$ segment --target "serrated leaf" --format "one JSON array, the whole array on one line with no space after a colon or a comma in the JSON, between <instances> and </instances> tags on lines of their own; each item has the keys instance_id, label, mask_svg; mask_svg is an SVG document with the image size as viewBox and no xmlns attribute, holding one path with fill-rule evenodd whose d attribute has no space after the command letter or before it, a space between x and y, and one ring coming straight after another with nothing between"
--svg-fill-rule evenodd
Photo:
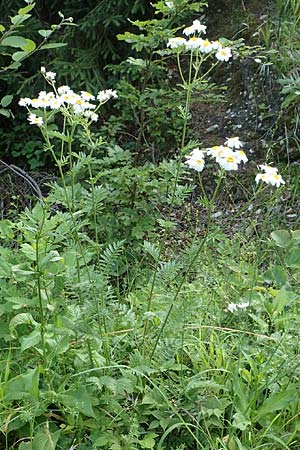
<instances>
[{"instance_id":1,"label":"serrated leaf","mask_svg":"<svg viewBox=\"0 0 300 450\"><path fill-rule=\"evenodd\" d=\"M67 393L60 396L60 400L64 405L69 406L75 408L80 412L85 415L91 417L96 417L93 408L90 395L85 387L80 387L79 389L67 391Z\"/></svg>"},{"instance_id":2,"label":"serrated leaf","mask_svg":"<svg viewBox=\"0 0 300 450\"><path fill-rule=\"evenodd\" d=\"M64 134L57 131L48 131L48 136L51 137L55 137L65 142L70 143L72 142L72 138Z\"/></svg>"},{"instance_id":3,"label":"serrated leaf","mask_svg":"<svg viewBox=\"0 0 300 450\"><path fill-rule=\"evenodd\" d=\"M50 44L45 44L40 48L41 50L48 49L53 49L63 47L69 44L65 43L48 43Z\"/></svg>"},{"instance_id":4,"label":"serrated leaf","mask_svg":"<svg viewBox=\"0 0 300 450\"><path fill-rule=\"evenodd\" d=\"M12 35L14 36L9 36L5 38L1 41L1 45L4 46L8 46L16 48L21 48L24 46L26 46L27 42L25 41L27 41L24 37L16 35Z\"/></svg>"}]
</instances>

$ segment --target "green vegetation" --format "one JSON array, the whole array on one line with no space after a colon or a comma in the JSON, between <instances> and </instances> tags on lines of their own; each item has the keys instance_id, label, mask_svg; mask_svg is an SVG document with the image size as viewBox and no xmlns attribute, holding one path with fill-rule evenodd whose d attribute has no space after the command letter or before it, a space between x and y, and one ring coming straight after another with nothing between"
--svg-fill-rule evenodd
<instances>
[{"instance_id":1,"label":"green vegetation","mask_svg":"<svg viewBox=\"0 0 300 450\"><path fill-rule=\"evenodd\" d=\"M240 138L219 129L207 145L195 138L193 123L197 108L207 105L216 111L219 104L228 101L215 73L230 83L226 71L235 70L237 63L260 58L261 68L271 64L275 81L288 73L279 73L280 59L290 55L285 46L292 48L297 32L297 2L278 3L277 15L294 24L290 34L283 24L276 54L265 36L272 32L271 19L266 20L264 41L254 48L241 37L212 39L204 17L205 3L180 0L155 2L148 15L130 23L131 29L120 32L117 39L128 44L125 59L117 64L112 61L94 82L82 72L77 80L66 65L60 74L61 52L50 67L40 60L38 48L47 51L66 43L67 54L75 56L76 26L58 33L57 44L36 44L26 35L35 32L34 4L30 4L12 17L8 32L0 27L0 53L5 61L16 61L15 50L39 65L32 91L16 83L15 93L2 97L4 120L10 120L12 129L1 134L10 138L14 150L0 172L6 189L14 190L14 180L22 179L27 187L25 199L18 192L7 195L0 222L0 449L10 450L298 450L300 439L299 397L300 380L299 329L300 229L296 212L299 192L298 165L278 156L279 169L273 163L277 133L289 125L283 110L297 107L297 98L284 97L266 150L261 136L257 138L261 159L254 151L243 150ZM124 24L124 17L109 12L113 2L100 2L98 9L91 1L90 10L77 12L90 20L97 18L102 4L108 8L106 24ZM50 165L53 175L41 186L35 175L15 164L26 161L30 169ZM149 6L127 1L128 12L146 14ZM24 67L10 62L16 81ZM8 65L4 61L1 82L11 85L6 75ZM30 25L14 28L15 16ZM103 35L103 56L112 52ZM72 2L65 1L64 16L69 16ZM63 17L59 27L73 22ZM246 8L241 1L237 15ZM217 128L212 122L207 133ZM53 2L51 15L58 4Z\"/></svg>"}]
</instances>

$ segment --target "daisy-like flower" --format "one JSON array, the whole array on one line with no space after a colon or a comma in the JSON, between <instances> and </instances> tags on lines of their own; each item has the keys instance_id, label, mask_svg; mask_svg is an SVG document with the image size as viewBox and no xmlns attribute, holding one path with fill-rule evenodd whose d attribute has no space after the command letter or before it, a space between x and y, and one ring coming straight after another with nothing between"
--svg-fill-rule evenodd
<instances>
[{"instance_id":1,"label":"daisy-like flower","mask_svg":"<svg viewBox=\"0 0 300 450\"><path fill-rule=\"evenodd\" d=\"M231 57L232 57L231 49L228 47L224 47L219 48L215 56L220 61L225 62L223 61L228 62Z\"/></svg>"},{"instance_id":2,"label":"daisy-like flower","mask_svg":"<svg viewBox=\"0 0 300 450\"><path fill-rule=\"evenodd\" d=\"M187 40L181 37L173 37L175 38L171 38L168 40L167 47L172 48L170 49L175 49L185 45Z\"/></svg>"},{"instance_id":3,"label":"daisy-like flower","mask_svg":"<svg viewBox=\"0 0 300 450\"><path fill-rule=\"evenodd\" d=\"M212 41L211 44L212 44L212 48L215 50L218 50L222 48L222 43L221 45L220 41L216 40L217 41Z\"/></svg>"},{"instance_id":4,"label":"daisy-like flower","mask_svg":"<svg viewBox=\"0 0 300 450\"><path fill-rule=\"evenodd\" d=\"M21 98L18 103L20 106L25 107L31 105L31 99L29 98Z\"/></svg>"},{"instance_id":5,"label":"daisy-like flower","mask_svg":"<svg viewBox=\"0 0 300 450\"><path fill-rule=\"evenodd\" d=\"M203 26L197 18L196 20L194 20L192 25L191 26L184 29L183 32L186 36L189 36L197 32L198 33L199 33L203 32L205 35L206 31L206 27L207 28L204 24Z\"/></svg>"},{"instance_id":6,"label":"daisy-like flower","mask_svg":"<svg viewBox=\"0 0 300 450\"><path fill-rule=\"evenodd\" d=\"M263 165L265 164L257 166L263 171L268 174L276 174L278 173L278 169L275 167L269 166L271 165Z\"/></svg>"},{"instance_id":7,"label":"daisy-like flower","mask_svg":"<svg viewBox=\"0 0 300 450\"><path fill-rule=\"evenodd\" d=\"M68 93L73 92L70 88L70 87L66 85L63 85L59 87L58 86L57 91L60 95Z\"/></svg>"},{"instance_id":8,"label":"daisy-like flower","mask_svg":"<svg viewBox=\"0 0 300 450\"><path fill-rule=\"evenodd\" d=\"M201 47L203 43L203 39L201 38L193 37L186 41L185 46L187 50L189 50L196 49Z\"/></svg>"},{"instance_id":9,"label":"daisy-like flower","mask_svg":"<svg viewBox=\"0 0 300 450\"><path fill-rule=\"evenodd\" d=\"M204 53L210 53L213 49L212 43L207 39L203 40L201 45L200 47L200 51Z\"/></svg>"},{"instance_id":10,"label":"daisy-like flower","mask_svg":"<svg viewBox=\"0 0 300 450\"><path fill-rule=\"evenodd\" d=\"M218 158L218 160L217 161L221 168L225 169L227 171L233 170L234 171L238 170L238 159L234 153L232 151L232 154L227 156Z\"/></svg>"},{"instance_id":11,"label":"daisy-like flower","mask_svg":"<svg viewBox=\"0 0 300 450\"><path fill-rule=\"evenodd\" d=\"M104 90L99 92L97 96L97 99L102 103L107 101L111 98L117 98L117 93L115 90L109 89L108 90Z\"/></svg>"},{"instance_id":12,"label":"daisy-like flower","mask_svg":"<svg viewBox=\"0 0 300 450\"><path fill-rule=\"evenodd\" d=\"M55 72L49 71L47 72L46 72L44 76L45 76L45 78L49 81L55 82L56 74Z\"/></svg>"},{"instance_id":13,"label":"daisy-like flower","mask_svg":"<svg viewBox=\"0 0 300 450\"><path fill-rule=\"evenodd\" d=\"M214 157L218 163L220 158L224 158L228 156L232 156L233 152L229 147L222 145L218 146L214 146L208 149L207 154L208 155Z\"/></svg>"},{"instance_id":14,"label":"daisy-like flower","mask_svg":"<svg viewBox=\"0 0 300 450\"><path fill-rule=\"evenodd\" d=\"M91 101L95 100L95 96L90 93L86 91L81 91L81 97L82 99L87 101Z\"/></svg>"},{"instance_id":15,"label":"daisy-like flower","mask_svg":"<svg viewBox=\"0 0 300 450\"><path fill-rule=\"evenodd\" d=\"M226 145L231 148L235 148L238 149L242 147L243 145L239 138L240 137L233 137L231 138L227 138L225 145Z\"/></svg>"},{"instance_id":16,"label":"daisy-like flower","mask_svg":"<svg viewBox=\"0 0 300 450\"><path fill-rule=\"evenodd\" d=\"M237 150L235 153L238 163L242 162L245 163L249 160L248 159L244 151L242 150Z\"/></svg>"},{"instance_id":17,"label":"daisy-like flower","mask_svg":"<svg viewBox=\"0 0 300 450\"><path fill-rule=\"evenodd\" d=\"M186 164L191 168L199 172L200 172L203 170L205 162L204 159L204 153L197 148L195 148L192 152L191 154L186 156L187 160L185 163Z\"/></svg>"},{"instance_id":18,"label":"daisy-like flower","mask_svg":"<svg viewBox=\"0 0 300 450\"><path fill-rule=\"evenodd\" d=\"M27 119L31 125L33 125L42 126L44 122L43 121L42 117L38 117L34 114L30 114Z\"/></svg>"},{"instance_id":19,"label":"daisy-like flower","mask_svg":"<svg viewBox=\"0 0 300 450\"><path fill-rule=\"evenodd\" d=\"M286 183L285 182L280 174L276 173L260 173L258 174L257 174L255 179L256 183L259 183L259 181L262 181L273 186L280 187L280 185L284 185Z\"/></svg>"}]
</instances>

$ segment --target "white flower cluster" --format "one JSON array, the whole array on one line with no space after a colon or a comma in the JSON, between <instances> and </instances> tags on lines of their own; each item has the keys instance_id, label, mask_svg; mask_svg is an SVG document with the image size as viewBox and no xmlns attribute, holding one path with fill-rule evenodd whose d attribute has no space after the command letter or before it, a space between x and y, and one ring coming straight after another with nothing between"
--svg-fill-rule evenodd
<instances>
[{"instance_id":1,"label":"white flower cluster","mask_svg":"<svg viewBox=\"0 0 300 450\"><path fill-rule=\"evenodd\" d=\"M268 184L278 187L282 184L284 186L285 182L280 174L278 174L278 169L274 167L267 165L260 165L257 167L264 173L261 173L257 174L255 179L256 183L259 183L259 181L262 181Z\"/></svg>"},{"instance_id":2,"label":"white flower cluster","mask_svg":"<svg viewBox=\"0 0 300 450\"><path fill-rule=\"evenodd\" d=\"M213 157L223 170L224 169L227 171L234 170L238 170L238 166L241 162L246 163L248 159L245 153L241 148L242 144L238 137L234 137L232 138L228 138L224 145L216 146L209 148L206 153L209 156ZM204 167L204 152L199 150L199 148L195 148L190 155L186 156L187 160L186 163L189 167L201 172Z\"/></svg>"},{"instance_id":3,"label":"white flower cluster","mask_svg":"<svg viewBox=\"0 0 300 450\"><path fill-rule=\"evenodd\" d=\"M232 55L230 47L223 47L219 41L210 41L207 39L203 39L197 35L201 33L206 33L206 25L201 24L199 20L194 20L192 25L188 27L183 30L183 34L189 37L189 39L185 39L184 37L176 37L168 39L167 47L172 48L170 49L184 48L187 50L198 50L202 53L208 54L214 52L216 57L219 61L223 61L228 62Z\"/></svg>"},{"instance_id":4,"label":"white flower cluster","mask_svg":"<svg viewBox=\"0 0 300 450\"><path fill-rule=\"evenodd\" d=\"M227 307L227 311L231 312L232 313L236 311L238 311L238 309L247 309L250 305L250 303L249 302L245 302L243 303L236 304L234 303L229 303Z\"/></svg>"},{"instance_id":5,"label":"white flower cluster","mask_svg":"<svg viewBox=\"0 0 300 450\"><path fill-rule=\"evenodd\" d=\"M52 92L41 91L37 98L32 99L28 98L21 98L19 101L19 105L27 108L29 115L28 119L30 124L34 124L39 126L43 126L43 119L31 113L30 108L41 109L59 110L61 108L66 108L75 114L79 114L95 122L98 120L98 115L94 110L98 109L98 106L91 102L95 100L95 96L86 91L83 91L79 94L75 93L69 86L61 86L56 89L54 85L55 79L55 72L47 72L45 68L42 66L41 71L45 78L54 87ZM113 90L109 89L98 92L97 99L101 104L106 102L111 98L117 98L117 93Z\"/></svg>"}]
</instances>

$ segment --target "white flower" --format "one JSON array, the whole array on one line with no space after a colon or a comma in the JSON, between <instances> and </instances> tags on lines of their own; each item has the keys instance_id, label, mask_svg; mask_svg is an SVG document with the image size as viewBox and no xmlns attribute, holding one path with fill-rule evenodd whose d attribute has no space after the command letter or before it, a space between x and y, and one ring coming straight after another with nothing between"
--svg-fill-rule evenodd
<instances>
[{"instance_id":1,"label":"white flower","mask_svg":"<svg viewBox=\"0 0 300 450\"><path fill-rule=\"evenodd\" d=\"M87 101L91 101L95 100L95 96L90 93L86 91L81 91L81 98Z\"/></svg>"},{"instance_id":2,"label":"white flower","mask_svg":"<svg viewBox=\"0 0 300 450\"><path fill-rule=\"evenodd\" d=\"M204 24L203 26L197 18L196 20L194 20L192 25L191 26L184 29L183 32L186 36L190 36L192 34L197 33L195 32L199 33L203 32L205 35L206 31L206 27L207 28Z\"/></svg>"},{"instance_id":3,"label":"white flower","mask_svg":"<svg viewBox=\"0 0 300 450\"><path fill-rule=\"evenodd\" d=\"M240 304L233 303L229 303L227 307L227 311L232 312L234 312L238 310L239 309L245 309L249 307L250 303L249 302L245 302L243 303L238 303Z\"/></svg>"},{"instance_id":4,"label":"white flower","mask_svg":"<svg viewBox=\"0 0 300 450\"><path fill-rule=\"evenodd\" d=\"M43 65L40 69L41 73L44 74L46 73L46 70L44 66Z\"/></svg>"},{"instance_id":5,"label":"white flower","mask_svg":"<svg viewBox=\"0 0 300 450\"><path fill-rule=\"evenodd\" d=\"M238 160L234 154L228 156L219 158L217 162L218 162L221 167L227 171L233 170L234 171L238 170Z\"/></svg>"},{"instance_id":6,"label":"white flower","mask_svg":"<svg viewBox=\"0 0 300 450\"><path fill-rule=\"evenodd\" d=\"M31 103L31 99L29 98L21 98L18 103L20 106L25 107L30 105Z\"/></svg>"},{"instance_id":7,"label":"white flower","mask_svg":"<svg viewBox=\"0 0 300 450\"><path fill-rule=\"evenodd\" d=\"M30 124L35 125L42 126L44 122L43 121L42 117L38 117L34 114L30 114L27 119L28 120Z\"/></svg>"},{"instance_id":8,"label":"white flower","mask_svg":"<svg viewBox=\"0 0 300 450\"><path fill-rule=\"evenodd\" d=\"M185 163L186 164L191 168L195 170L200 172L203 170L205 162L204 159L204 153L197 148L195 148L192 152L191 154L186 156L187 160Z\"/></svg>"},{"instance_id":9,"label":"white flower","mask_svg":"<svg viewBox=\"0 0 300 450\"><path fill-rule=\"evenodd\" d=\"M259 183L259 181L262 181L273 186L280 187L281 183L283 186L285 183L285 182L280 174L276 173L260 173L258 174L257 174L255 179L256 183Z\"/></svg>"},{"instance_id":10,"label":"white flower","mask_svg":"<svg viewBox=\"0 0 300 450\"><path fill-rule=\"evenodd\" d=\"M211 156L215 158L218 163L219 161L219 159L224 158L228 156L232 156L233 152L230 148L226 146L221 145L219 146L214 146L208 149L207 154L207 155Z\"/></svg>"},{"instance_id":11,"label":"white flower","mask_svg":"<svg viewBox=\"0 0 300 450\"><path fill-rule=\"evenodd\" d=\"M259 165L258 167L263 171L268 174L276 174L278 173L278 169L275 167L273 167L269 165Z\"/></svg>"},{"instance_id":12,"label":"white flower","mask_svg":"<svg viewBox=\"0 0 300 450\"><path fill-rule=\"evenodd\" d=\"M107 101L111 98L117 98L117 93L115 90L107 89L109 90L104 90L99 92L97 96L97 99L102 103Z\"/></svg>"},{"instance_id":13,"label":"white flower","mask_svg":"<svg viewBox=\"0 0 300 450\"><path fill-rule=\"evenodd\" d=\"M245 163L249 160L248 159L244 151L242 150L237 150L235 153L237 161L238 161L238 163L242 162Z\"/></svg>"},{"instance_id":14,"label":"white flower","mask_svg":"<svg viewBox=\"0 0 300 450\"><path fill-rule=\"evenodd\" d=\"M97 121L99 116L98 115L98 114L91 111L89 110L85 110L87 111L84 111L83 115L92 121L95 122Z\"/></svg>"},{"instance_id":15,"label":"white flower","mask_svg":"<svg viewBox=\"0 0 300 450\"><path fill-rule=\"evenodd\" d=\"M220 41L216 40L218 41L213 41L211 42L212 46L212 47L214 50L218 50L222 48L222 43L221 45Z\"/></svg>"},{"instance_id":16,"label":"white flower","mask_svg":"<svg viewBox=\"0 0 300 450\"><path fill-rule=\"evenodd\" d=\"M231 138L227 138L225 145L226 145L231 148L235 148L238 149L242 147L243 145L239 138L240 137L233 137Z\"/></svg>"},{"instance_id":17,"label":"white flower","mask_svg":"<svg viewBox=\"0 0 300 450\"><path fill-rule=\"evenodd\" d=\"M175 38L171 38L168 40L167 47L170 47L171 49L175 49L184 45L185 45L186 41L184 38L180 37L173 37Z\"/></svg>"},{"instance_id":18,"label":"white flower","mask_svg":"<svg viewBox=\"0 0 300 450\"><path fill-rule=\"evenodd\" d=\"M58 87L57 91L60 95L68 93L73 92L70 88L70 87L66 85L61 85L63 86Z\"/></svg>"},{"instance_id":19,"label":"white flower","mask_svg":"<svg viewBox=\"0 0 300 450\"><path fill-rule=\"evenodd\" d=\"M223 61L227 62L232 56L231 49L228 47L220 47L215 56L219 61Z\"/></svg>"},{"instance_id":20,"label":"white flower","mask_svg":"<svg viewBox=\"0 0 300 450\"><path fill-rule=\"evenodd\" d=\"M200 47L202 45L203 41L203 39L202 38L192 37L187 41L185 42L185 46L187 50L195 49Z\"/></svg>"},{"instance_id":21,"label":"white flower","mask_svg":"<svg viewBox=\"0 0 300 450\"><path fill-rule=\"evenodd\" d=\"M50 81L54 82L56 77L56 73L51 71L48 71L47 73L46 71L44 75L47 80Z\"/></svg>"},{"instance_id":22,"label":"white flower","mask_svg":"<svg viewBox=\"0 0 300 450\"><path fill-rule=\"evenodd\" d=\"M210 53L213 49L212 43L207 39L204 39L200 47L200 51L204 53Z\"/></svg>"}]
</instances>

